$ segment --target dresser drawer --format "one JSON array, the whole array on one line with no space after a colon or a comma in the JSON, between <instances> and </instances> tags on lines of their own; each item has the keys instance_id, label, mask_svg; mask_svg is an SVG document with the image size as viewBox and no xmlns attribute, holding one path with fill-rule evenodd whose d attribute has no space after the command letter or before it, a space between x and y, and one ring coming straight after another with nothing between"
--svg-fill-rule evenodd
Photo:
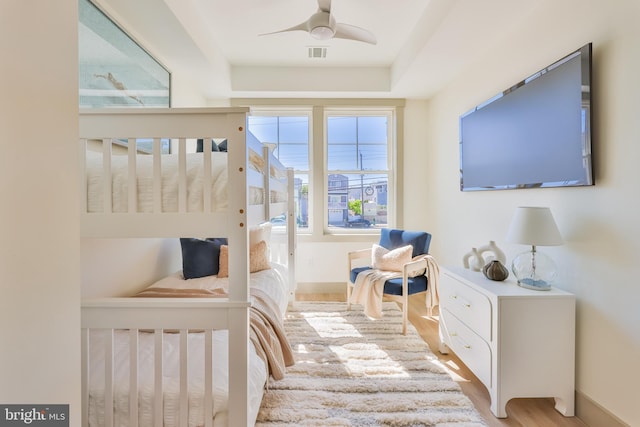
<instances>
[{"instance_id":1,"label":"dresser drawer","mask_svg":"<svg viewBox=\"0 0 640 427\"><path fill-rule=\"evenodd\" d=\"M489 344L446 309L443 309L440 316L440 320L444 336L445 342L464 363L480 380L490 390L492 386L491 381L491 349Z\"/></svg>"},{"instance_id":2,"label":"dresser drawer","mask_svg":"<svg viewBox=\"0 0 640 427\"><path fill-rule=\"evenodd\" d=\"M467 325L485 340L492 341L492 317L491 302L488 297L447 274L443 274L440 278L439 290L440 292L440 306L446 309Z\"/></svg>"}]
</instances>

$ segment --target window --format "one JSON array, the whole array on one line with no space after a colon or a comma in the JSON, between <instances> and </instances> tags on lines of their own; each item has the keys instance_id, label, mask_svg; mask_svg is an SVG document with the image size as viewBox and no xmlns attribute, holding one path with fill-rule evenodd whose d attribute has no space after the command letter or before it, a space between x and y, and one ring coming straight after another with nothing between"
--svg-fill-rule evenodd
<instances>
[{"instance_id":1,"label":"window","mask_svg":"<svg viewBox=\"0 0 640 427\"><path fill-rule=\"evenodd\" d=\"M370 112L341 110L325 110L326 129L327 177L328 200L327 213L327 226L329 230L344 228L366 228L387 226L389 222L389 186L392 156L390 156L393 138L392 133L392 111L374 111ZM341 204L334 203L338 196Z\"/></svg>"},{"instance_id":2,"label":"window","mask_svg":"<svg viewBox=\"0 0 640 427\"><path fill-rule=\"evenodd\" d=\"M402 210L397 208L403 176L396 174L396 162L402 162L402 143L396 135L396 128L403 126L403 100L371 99L354 100L328 99L231 99L231 106L251 106L248 128L260 141L274 145L276 154L283 164L295 169L297 211L299 232L310 240L341 239L340 235L355 234L373 234L383 227L395 227Z\"/></svg>"},{"instance_id":3,"label":"window","mask_svg":"<svg viewBox=\"0 0 640 427\"><path fill-rule=\"evenodd\" d=\"M309 225L309 176L310 122L310 111L284 112L253 112L248 121L248 128L256 137L259 141L274 145L274 154L284 166L294 168L295 182L295 197L298 228L307 229Z\"/></svg>"}]
</instances>

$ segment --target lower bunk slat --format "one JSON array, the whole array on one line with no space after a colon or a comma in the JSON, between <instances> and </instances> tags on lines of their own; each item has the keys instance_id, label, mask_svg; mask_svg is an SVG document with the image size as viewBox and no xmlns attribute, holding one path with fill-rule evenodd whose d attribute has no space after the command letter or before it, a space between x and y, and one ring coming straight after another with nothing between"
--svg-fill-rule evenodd
<instances>
[{"instance_id":1,"label":"lower bunk slat","mask_svg":"<svg viewBox=\"0 0 640 427\"><path fill-rule=\"evenodd\" d=\"M205 373L204 382L205 386L204 397L204 405L205 427L212 427L213 419L213 385L215 380L213 375L213 371L212 367L214 362L213 357L212 345L213 341L213 334L211 330L207 330L205 333Z\"/></svg>"},{"instance_id":2,"label":"lower bunk slat","mask_svg":"<svg viewBox=\"0 0 640 427\"><path fill-rule=\"evenodd\" d=\"M155 427L163 427L163 414L164 410L163 403L163 331L157 328L154 332L154 402L153 421Z\"/></svg>"},{"instance_id":3,"label":"lower bunk slat","mask_svg":"<svg viewBox=\"0 0 640 427\"><path fill-rule=\"evenodd\" d=\"M180 388L181 392L180 397L180 427L188 427L188 397L189 399L188 390L188 351L189 353L187 337L188 330L180 330Z\"/></svg>"},{"instance_id":4,"label":"lower bunk slat","mask_svg":"<svg viewBox=\"0 0 640 427\"><path fill-rule=\"evenodd\" d=\"M104 355L105 359L105 389L104 393L105 405L105 426L109 427L114 426L114 414L113 416L114 408L113 404L114 394L114 360L113 362L114 351L113 347L114 341L114 331L111 329L107 336Z\"/></svg>"},{"instance_id":5,"label":"lower bunk slat","mask_svg":"<svg viewBox=\"0 0 640 427\"><path fill-rule=\"evenodd\" d=\"M138 334L138 329L131 329L129 332L129 346L130 350L129 355L129 367L130 371L129 382L129 390L138 390L138 349L139 345ZM138 427L138 393L129 393L129 427Z\"/></svg>"},{"instance_id":6,"label":"lower bunk slat","mask_svg":"<svg viewBox=\"0 0 640 427\"><path fill-rule=\"evenodd\" d=\"M82 309L82 351L83 426L110 427L124 423L129 427L146 426L162 427L167 424L165 417L169 412L176 426L186 427L192 425L213 426L215 395L213 391L216 386L214 375L214 330L224 329L228 331L229 340L228 353L228 382L229 394L226 408L228 419L234 419L234 425L247 425L249 413L247 371L249 365L248 346L248 326L237 328L239 318L248 317L249 303L222 301L212 301L208 299L163 299L159 301L145 298L109 298L101 300L85 300ZM143 349L140 343L141 334L154 334L146 340L152 340L153 367L151 367L153 396L150 423L142 422L140 408L142 404L139 393L143 393L138 376L142 375L140 353ZM166 355L167 348L178 353L178 363L177 396L175 389L166 380ZM127 390L122 389L122 376L127 371L120 371L119 380L115 378L117 369L121 369L122 356L116 361L116 331L120 334L119 343L126 343L129 349L128 355L124 356L128 364ZM192 352L197 359L204 361L203 371L202 380L205 390L190 387L203 387L190 384L191 363L189 359ZM99 381L96 390L96 365L92 366L91 355L98 351L104 356L102 372L104 379ZM92 333L103 334L104 340L97 339L105 348L92 347ZM168 389L177 400L168 410L165 406ZM198 342L204 342L203 347L192 351L190 337L198 337ZM124 399L123 392L127 394L127 409L123 409L121 402L117 412L114 401ZM190 414L193 403L190 399L195 399L197 409L200 416ZM170 335L176 338L166 343L165 337ZM146 307L142 310L134 308L141 304ZM116 328L107 327L116 321ZM176 323L176 318L183 318L182 322ZM248 353L246 358L242 357L242 352ZM168 327L178 324L179 328ZM97 403L97 397L104 400Z\"/></svg>"}]
</instances>

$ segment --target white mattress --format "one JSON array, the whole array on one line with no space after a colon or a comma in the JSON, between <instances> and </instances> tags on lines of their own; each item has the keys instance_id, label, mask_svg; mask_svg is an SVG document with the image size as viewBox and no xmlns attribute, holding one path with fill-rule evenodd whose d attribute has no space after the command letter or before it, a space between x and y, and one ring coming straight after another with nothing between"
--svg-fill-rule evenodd
<instances>
[{"instance_id":1,"label":"white mattress","mask_svg":"<svg viewBox=\"0 0 640 427\"><path fill-rule=\"evenodd\" d=\"M89 151L86 157L87 191L87 206L88 212L103 212L104 201L103 192L103 178L102 153ZM162 212L178 212L178 154L166 154L161 156L162 184ZM203 153L188 153L186 159L187 181L187 212L201 212L203 208L203 182L202 177ZM223 211L228 207L227 186L227 152L212 152L211 212ZM149 155L136 155L138 212L153 213L153 156ZM113 155L112 160L112 200L113 212L124 213L128 208L128 155Z\"/></svg>"},{"instance_id":2,"label":"white mattress","mask_svg":"<svg viewBox=\"0 0 640 427\"><path fill-rule=\"evenodd\" d=\"M179 425L179 333L165 333L163 345L164 423L166 427ZM92 330L90 341L89 425L94 426L104 426L104 354L105 332ZM189 352L189 426L203 425L204 367L204 333L191 333L188 338ZM214 336L213 352L214 388L214 426L226 425L227 416L228 376L228 331L215 331ZM139 426L152 426L154 336L150 333L141 333L139 338ZM114 407L115 425L128 426L128 331L115 331L114 387L115 391ZM273 296L284 315L288 301L288 287L285 268L275 264L272 269L251 274L251 286L260 288ZM263 361L257 355L252 343L250 343L249 398L250 419L255 419L259 409L268 375ZM196 279L184 280L179 272L156 283L151 287L208 288L228 285L227 278L219 279L214 276Z\"/></svg>"}]
</instances>

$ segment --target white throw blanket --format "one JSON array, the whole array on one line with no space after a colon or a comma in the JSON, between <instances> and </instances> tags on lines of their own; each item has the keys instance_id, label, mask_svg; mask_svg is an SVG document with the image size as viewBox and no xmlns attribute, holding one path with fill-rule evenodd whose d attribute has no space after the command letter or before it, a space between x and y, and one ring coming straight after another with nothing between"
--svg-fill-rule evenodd
<instances>
[{"instance_id":1,"label":"white throw blanket","mask_svg":"<svg viewBox=\"0 0 640 427\"><path fill-rule=\"evenodd\" d=\"M349 302L363 305L364 313L369 317L373 319L380 319L382 316L382 304L384 283L388 280L402 277L404 273L396 271L386 271L373 269L369 269L361 272L357 275L353 290L351 294ZM428 282L426 294L426 307L430 317L433 309L439 303L438 282L439 278L439 267L434 258L430 255L423 255L413 259L413 261L424 259L427 265L425 274Z\"/></svg>"}]
</instances>

